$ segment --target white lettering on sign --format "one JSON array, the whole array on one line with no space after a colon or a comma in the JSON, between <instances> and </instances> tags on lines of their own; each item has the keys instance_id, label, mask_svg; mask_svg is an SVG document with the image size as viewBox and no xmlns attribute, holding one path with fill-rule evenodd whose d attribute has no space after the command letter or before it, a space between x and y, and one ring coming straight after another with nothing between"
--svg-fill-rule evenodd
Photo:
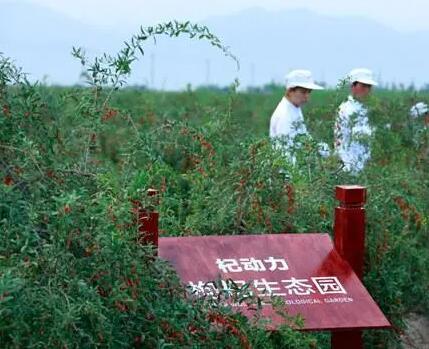
<instances>
[{"instance_id":1,"label":"white lettering on sign","mask_svg":"<svg viewBox=\"0 0 429 349\"><path fill-rule=\"evenodd\" d=\"M243 270L236 259L217 259L216 261L216 265L217 263L219 269L225 273L233 272L234 273L238 272L242 272Z\"/></svg>"},{"instance_id":2,"label":"white lettering on sign","mask_svg":"<svg viewBox=\"0 0 429 349\"><path fill-rule=\"evenodd\" d=\"M330 298L325 298L324 301L326 303L349 303L354 301L353 298L349 297L344 297L334 298L328 297Z\"/></svg>"},{"instance_id":3,"label":"white lettering on sign","mask_svg":"<svg viewBox=\"0 0 429 349\"><path fill-rule=\"evenodd\" d=\"M294 277L285 280L277 281L269 281L264 278L254 280L250 282L250 287L246 292L247 297L254 295L253 289L258 297L275 296L285 297L294 295L297 296L308 296L314 294L326 295L327 294L348 294L336 276L326 276L324 277L312 277L311 280L307 279L298 279ZM228 298L233 296L241 288L247 283L243 280L220 280L220 282L206 282L200 281L196 282L188 281L188 291L198 297L208 297L217 298L222 291L224 296ZM344 298L330 298L324 302L329 303L331 299L335 300ZM321 301L315 301L310 304L316 304L321 303Z\"/></svg>"},{"instance_id":4,"label":"white lettering on sign","mask_svg":"<svg viewBox=\"0 0 429 349\"><path fill-rule=\"evenodd\" d=\"M187 286L189 293L193 294L199 297L207 297L216 298L220 295L220 289L224 295L228 298L237 293L237 290L243 287L247 283L243 280L238 280L234 281L230 280L220 280L220 284L212 281L207 282L201 281L195 282L189 281ZM253 292L248 293L248 295L253 295Z\"/></svg>"},{"instance_id":5,"label":"white lettering on sign","mask_svg":"<svg viewBox=\"0 0 429 349\"><path fill-rule=\"evenodd\" d=\"M242 266L243 266L243 270L248 271L266 271L266 269L262 261L260 260L258 260L252 257L253 258L240 258L239 260Z\"/></svg>"},{"instance_id":6,"label":"white lettering on sign","mask_svg":"<svg viewBox=\"0 0 429 349\"><path fill-rule=\"evenodd\" d=\"M285 304L289 305L293 305L310 304L322 304L322 301L318 299L308 298L304 299L298 299L288 300L290 299L285 300Z\"/></svg>"},{"instance_id":7,"label":"white lettering on sign","mask_svg":"<svg viewBox=\"0 0 429 349\"><path fill-rule=\"evenodd\" d=\"M191 281L188 283L189 291L189 292L199 297L203 297L207 296L212 297L214 298L215 294L215 290L213 282L208 282L206 283L202 281L198 281L197 284Z\"/></svg>"},{"instance_id":8,"label":"white lettering on sign","mask_svg":"<svg viewBox=\"0 0 429 349\"><path fill-rule=\"evenodd\" d=\"M271 256L263 260L254 258L254 257L234 259L217 259L216 262L217 265L220 270L225 273L237 273L245 271L251 271L260 272L268 270L271 271L281 270L279 271L289 270L289 266L284 258L276 258Z\"/></svg>"},{"instance_id":9,"label":"white lettering on sign","mask_svg":"<svg viewBox=\"0 0 429 349\"><path fill-rule=\"evenodd\" d=\"M221 280L221 288L225 297L229 298L236 294L238 288L242 288L245 284L245 280L230 281L232 280ZM219 295L219 290L218 293Z\"/></svg>"},{"instance_id":10,"label":"white lettering on sign","mask_svg":"<svg viewBox=\"0 0 429 349\"><path fill-rule=\"evenodd\" d=\"M330 277L312 277L313 282L316 286L320 293L321 294L335 294L342 293L346 294L345 290L339 281L337 277L332 276Z\"/></svg>"},{"instance_id":11,"label":"white lettering on sign","mask_svg":"<svg viewBox=\"0 0 429 349\"><path fill-rule=\"evenodd\" d=\"M270 267L269 268L270 271L281 270L289 270L288 264L286 262L283 258L279 258L277 259L271 256L263 262L270 263Z\"/></svg>"},{"instance_id":12,"label":"white lettering on sign","mask_svg":"<svg viewBox=\"0 0 429 349\"><path fill-rule=\"evenodd\" d=\"M259 293L258 294L259 297L268 296L284 296L287 294L285 293L277 292L281 290L281 288L278 282L274 281L268 281L264 278L260 279L262 280L254 280L253 284L255 288Z\"/></svg>"},{"instance_id":13,"label":"white lettering on sign","mask_svg":"<svg viewBox=\"0 0 429 349\"><path fill-rule=\"evenodd\" d=\"M313 286L307 283L309 279L295 279L293 276L291 279L285 280L281 280L281 282L285 284L285 289L287 289L289 295L295 294L296 295L309 295L316 292L313 288Z\"/></svg>"}]
</instances>

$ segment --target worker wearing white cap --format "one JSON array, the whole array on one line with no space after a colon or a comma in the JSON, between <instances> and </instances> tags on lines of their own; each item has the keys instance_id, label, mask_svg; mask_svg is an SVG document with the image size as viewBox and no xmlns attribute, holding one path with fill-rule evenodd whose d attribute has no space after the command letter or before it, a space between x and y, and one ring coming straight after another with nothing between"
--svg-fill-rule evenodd
<instances>
[{"instance_id":1,"label":"worker wearing white cap","mask_svg":"<svg viewBox=\"0 0 429 349\"><path fill-rule=\"evenodd\" d=\"M372 86L376 86L377 84L373 77L373 73L368 69L364 68L358 68L353 70L349 73L348 78L351 84L351 94L346 101L340 105L336 119L334 133L335 141L334 145L336 152L344 163L344 169L351 172L356 173L360 172L370 157L369 138L372 134L372 130L368 122L368 111L364 104L362 103L371 92Z\"/></svg>"},{"instance_id":2,"label":"worker wearing white cap","mask_svg":"<svg viewBox=\"0 0 429 349\"><path fill-rule=\"evenodd\" d=\"M309 100L312 90L320 90L324 88L316 84L313 79L311 72L307 70L292 70L286 77L286 91L280 102L271 116L269 134L271 139L283 139L288 146L292 145L295 137L302 134L308 135L303 116L301 106Z\"/></svg>"}]
</instances>

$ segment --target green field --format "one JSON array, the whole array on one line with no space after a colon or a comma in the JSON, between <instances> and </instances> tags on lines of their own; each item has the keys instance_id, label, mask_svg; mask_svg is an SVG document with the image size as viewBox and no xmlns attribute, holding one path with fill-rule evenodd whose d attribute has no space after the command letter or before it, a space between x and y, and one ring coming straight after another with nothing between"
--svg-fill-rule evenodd
<instances>
[{"instance_id":1,"label":"green field","mask_svg":"<svg viewBox=\"0 0 429 349\"><path fill-rule=\"evenodd\" d=\"M151 201L145 195L147 188L158 188L161 236L177 236L283 232L300 233L311 231L332 232L335 186L339 184L360 184L368 187L365 285L394 326L393 331L365 331L367 348L400 348L400 337L405 316L411 312L429 315L429 247L428 243L429 181L429 129L423 119L413 120L407 114L414 101L429 101L428 93L377 90L369 101L370 121L375 130L371 143L372 159L357 177L344 172L337 157L320 158L313 141L296 150L296 165L289 163L280 152L273 150L268 137L269 117L283 94L282 86L269 86L258 92L236 92L234 86L224 90L197 89L180 92L148 91L128 88L113 90L97 85L85 88L59 88L30 84L2 57L0 80L0 232L0 347L8 348L329 348L329 333L299 333L286 326L275 332L267 332L256 322L251 322L214 302L187 299L175 273L162 261L153 259L150 247L138 247L136 226L132 212L132 200ZM303 113L315 142L333 143L333 126L336 109L348 92L343 88L315 93ZM286 169L291 179L285 180L279 169Z\"/></svg>"}]
</instances>

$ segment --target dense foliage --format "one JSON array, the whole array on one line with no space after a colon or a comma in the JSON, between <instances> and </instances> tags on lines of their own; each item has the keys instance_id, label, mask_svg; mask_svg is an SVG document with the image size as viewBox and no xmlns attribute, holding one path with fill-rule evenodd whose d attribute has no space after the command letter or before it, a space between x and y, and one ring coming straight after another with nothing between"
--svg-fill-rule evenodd
<instances>
[{"instance_id":1,"label":"dense foliage","mask_svg":"<svg viewBox=\"0 0 429 349\"><path fill-rule=\"evenodd\" d=\"M138 246L132 200L148 201L144 194L149 187L160 191L161 234L171 236L284 232L331 231L334 206L333 189L337 184L363 184L369 189L366 270L365 285L395 327L395 331L367 331L367 346L375 348L398 348L404 315L411 311L429 313L428 184L429 162L429 131L424 120L409 119L407 110L417 98L428 101L429 96L402 92L378 91L370 101L370 121L376 130L372 143L372 158L362 173L356 176L345 173L337 157L320 158L312 141L297 151L297 163L293 166L277 151L273 150L267 136L269 117L284 91L274 86L269 92L237 92L235 83L227 91L191 90L176 93L117 89L128 72L138 46L135 41L116 58L107 57L88 67L91 88L55 88L29 83L7 58L0 59L0 230L0 344L2 348L91 348L95 347L188 348L328 348L328 334L302 334L286 326L275 332L267 332L260 326L214 303L188 299L175 274L162 260L154 259L151 248ZM333 144L333 122L337 106L346 93L341 86L336 90L316 93L304 113L314 140ZM206 35L211 44L222 46L205 28L170 24L142 33L177 35L183 32ZM77 49L74 54L87 64L83 52ZM278 170L282 168L288 168L289 180Z\"/></svg>"}]
</instances>

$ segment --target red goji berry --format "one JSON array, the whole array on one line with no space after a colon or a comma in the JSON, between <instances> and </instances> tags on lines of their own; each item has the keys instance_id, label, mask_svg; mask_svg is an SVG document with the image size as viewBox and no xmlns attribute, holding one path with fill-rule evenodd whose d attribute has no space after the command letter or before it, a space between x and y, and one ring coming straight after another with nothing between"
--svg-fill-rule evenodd
<instances>
[{"instance_id":1,"label":"red goji berry","mask_svg":"<svg viewBox=\"0 0 429 349\"><path fill-rule=\"evenodd\" d=\"M14 184L14 182L13 178L9 175L8 175L4 177L3 182L5 185L10 186Z\"/></svg>"}]
</instances>

